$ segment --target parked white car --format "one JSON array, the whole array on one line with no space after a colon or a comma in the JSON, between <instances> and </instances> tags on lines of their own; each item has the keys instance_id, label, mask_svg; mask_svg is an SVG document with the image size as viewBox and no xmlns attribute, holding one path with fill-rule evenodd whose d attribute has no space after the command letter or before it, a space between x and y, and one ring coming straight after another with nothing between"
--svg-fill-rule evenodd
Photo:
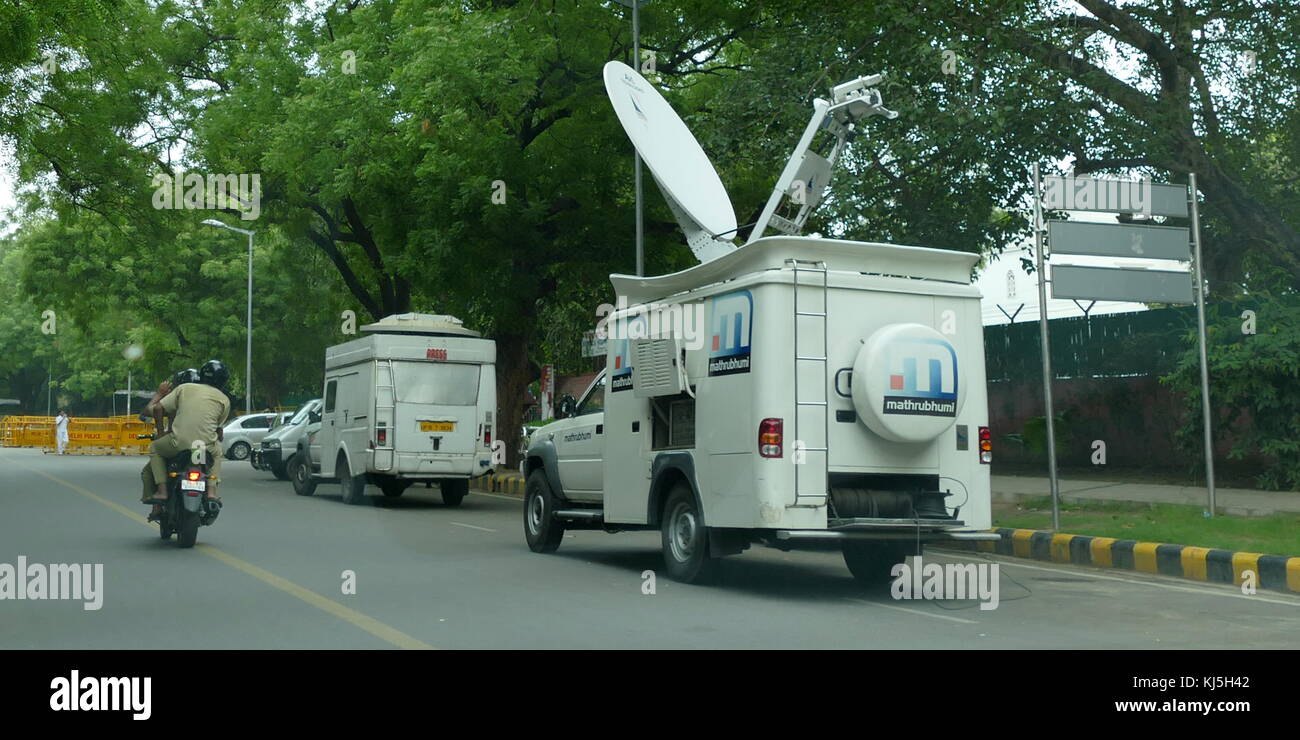
<instances>
[{"instance_id":1,"label":"parked white car","mask_svg":"<svg viewBox=\"0 0 1300 740\"><path fill-rule=\"evenodd\" d=\"M237 417L226 424L223 431L223 453L227 459L244 460L248 458L252 449L258 446L271 429L280 425L292 416L292 412L280 412L276 413L258 413Z\"/></svg>"}]
</instances>

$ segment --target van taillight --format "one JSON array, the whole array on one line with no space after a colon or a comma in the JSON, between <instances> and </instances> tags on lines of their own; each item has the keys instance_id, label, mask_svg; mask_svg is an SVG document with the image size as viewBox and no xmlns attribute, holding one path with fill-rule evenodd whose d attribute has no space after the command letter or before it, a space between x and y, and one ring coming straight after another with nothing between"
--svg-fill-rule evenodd
<instances>
[{"instance_id":1,"label":"van taillight","mask_svg":"<svg viewBox=\"0 0 1300 740\"><path fill-rule=\"evenodd\" d=\"M377 430L377 441L379 446L383 446L386 444L387 432L386 428L380 426Z\"/></svg>"},{"instance_id":2,"label":"van taillight","mask_svg":"<svg viewBox=\"0 0 1300 740\"><path fill-rule=\"evenodd\" d=\"M490 425L484 425L483 440L484 445L491 448L492 436L492 431Z\"/></svg>"},{"instance_id":3,"label":"van taillight","mask_svg":"<svg viewBox=\"0 0 1300 740\"><path fill-rule=\"evenodd\" d=\"M758 444L760 455L766 458L781 458L783 453L783 420L779 418L767 418L760 422L758 438Z\"/></svg>"},{"instance_id":4,"label":"van taillight","mask_svg":"<svg viewBox=\"0 0 1300 740\"><path fill-rule=\"evenodd\" d=\"M978 431L979 439L979 455L981 464L990 464L992 459L992 454L991 431L989 427L979 427Z\"/></svg>"}]
</instances>

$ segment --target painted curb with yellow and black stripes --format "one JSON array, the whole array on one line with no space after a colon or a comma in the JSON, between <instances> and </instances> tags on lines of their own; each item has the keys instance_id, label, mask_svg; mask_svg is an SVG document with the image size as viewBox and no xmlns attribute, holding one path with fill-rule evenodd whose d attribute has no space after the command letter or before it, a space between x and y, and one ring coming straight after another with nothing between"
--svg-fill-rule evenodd
<instances>
[{"instance_id":1,"label":"painted curb with yellow and black stripes","mask_svg":"<svg viewBox=\"0 0 1300 740\"><path fill-rule=\"evenodd\" d=\"M996 528L991 530L1001 536L999 540L968 543L964 548L1010 556L1062 563L1137 571L1209 582L1241 585L1248 570L1256 573L1255 584L1259 588L1300 593L1300 558L1153 542L1056 533L1030 529Z\"/></svg>"},{"instance_id":2,"label":"painted curb with yellow and black stripes","mask_svg":"<svg viewBox=\"0 0 1300 740\"><path fill-rule=\"evenodd\" d=\"M478 491L496 493L523 498L525 489L525 480L520 474L504 474L492 472L474 479L471 483L471 488Z\"/></svg>"}]
</instances>

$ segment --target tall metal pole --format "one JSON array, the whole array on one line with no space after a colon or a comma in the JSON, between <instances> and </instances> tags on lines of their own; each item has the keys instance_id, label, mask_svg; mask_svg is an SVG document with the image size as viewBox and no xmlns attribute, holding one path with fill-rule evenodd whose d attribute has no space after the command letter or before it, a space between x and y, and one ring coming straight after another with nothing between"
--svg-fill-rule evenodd
<instances>
[{"instance_id":1,"label":"tall metal pole","mask_svg":"<svg viewBox=\"0 0 1300 740\"><path fill-rule=\"evenodd\" d=\"M246 414L251 414L252 398L252 319L253 275L253 231L248 231L248 238L249 245L248 258L247 297L246 365L245 385L246 399Z\"/></svg>"},{"instance_id":2,"label":"tall metal pole","mask_svg":"<svg viewBox=\"0 0 1300 740\"><path fill-rule=\"evenodd\" d=\"M130 415L131 402L132 374L129 368L128 373L128 378L126 402L126 415Z\"/></svg>"},{"instance_id":3,"label":"tall metal pole","mask_svg":"<svg viewBox=\"0 0 1300 740\"><path fill-rule=\"evenodd\" d=\"M1202 255L1199 225L1198 193L1195 173L1189 173L1189 193L1193 240L1197 307L1199 351L1201 378L1204 448L1206 472L1206 483L1208 491L1208 516L1213 517L1216 512L1216 498L1208 369L1206 340L1207 334L1204 305L1205 301L1206 285L1202 267Z\"/></svg>"},{"instance_id":4,"label":"tall metal pole","mask_svg":"<svg viewBox=\"0 0 1300 740\"><path fill-rule=\"evenodd\" d=\"M642 163L638 152L634 151L635 203L636 237L636 276L644 276L644 244L643 221L642 188ZM631 0L634 52L633 57L633 67L640 73L639 18L639 7L641 0Z\"/></svg>"},{"instance_id":5,"label":"tall metal pole","mask_svg":"<svg viewBox=\"0 0 1300 740\"><path fill-rule=\"evenodd\" d=\"M1041 178L1039 164L1035 162L1032 167L1034 208L1034 234L1040 308L1040 340L1042 360L1047 440L1052 508L1052 530L1059 530L1059 487L1055 446L1052 389L1052 374L1049 343L1044 252Z\"/></svg>"}]
</instances>

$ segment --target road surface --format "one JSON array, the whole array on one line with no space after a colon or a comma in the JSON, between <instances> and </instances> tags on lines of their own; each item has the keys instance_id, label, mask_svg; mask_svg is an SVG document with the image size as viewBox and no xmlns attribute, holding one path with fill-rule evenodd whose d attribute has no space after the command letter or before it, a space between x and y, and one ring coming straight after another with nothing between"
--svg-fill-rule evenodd
<instances>
[{"instance_id":1,"label":"road surface","mask_svg":"<svg viewBox=\"0 0 1300 740\"><path fill-rule=\"evenodd\" d=\"M720 584L706 587L684 585L656 576L653 595L642 592L645 571L662 571L658 533L570 532L555 555L532 554L524 543L520 500L473 492L458 509L444 507L435 489L412 488L401 499L384 499L373 486L370 505L342 505L336 484L324 484L313 498L295 496L290 485L240 462L226 461L222 494L227 506L214 526L201 529L197 548L186 551L160 539L138 502L142 457L53 456L27 449L0 449L0 563L102 563L102 608L87 611L80 600L0 600L0 649L287 648L291 649L698 648L819 649L870 648L1300 648L1300 597L1270 591L1244 597L1237 588L1152 576L970 554L927 552L926 560L997 562L1000 566L999 607L981 611L974 602L894 601L887 587L865 591L852 580L837 552L784 552L758 547L725 561ZM342 593L347 571L354 573L355 594Z\"/></svg>"}]
</instances>

